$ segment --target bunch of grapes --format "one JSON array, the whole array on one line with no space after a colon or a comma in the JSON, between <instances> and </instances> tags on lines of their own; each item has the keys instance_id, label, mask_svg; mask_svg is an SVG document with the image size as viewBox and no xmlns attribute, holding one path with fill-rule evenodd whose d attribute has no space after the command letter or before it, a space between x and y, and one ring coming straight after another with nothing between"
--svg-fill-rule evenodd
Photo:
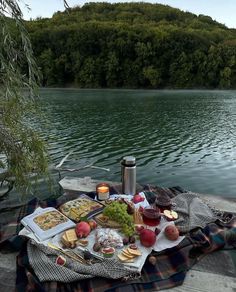
<instances>
[{"instance_id":1,"label":"bunch of grapes","mask_svg":"<svg viewBox=\"0 0 236 292\"><path fill-rule=\"evenodd\" d=\"M133 217L127 213L127 206L125 203L117 202L119 201L115 201L105 207L103 211L103 214L108 217L108 218L117 222L121 225L122 229L122 231L126 236L130 236L133 235L134 231L134 228Z\"/></svg>"}]
</instances>

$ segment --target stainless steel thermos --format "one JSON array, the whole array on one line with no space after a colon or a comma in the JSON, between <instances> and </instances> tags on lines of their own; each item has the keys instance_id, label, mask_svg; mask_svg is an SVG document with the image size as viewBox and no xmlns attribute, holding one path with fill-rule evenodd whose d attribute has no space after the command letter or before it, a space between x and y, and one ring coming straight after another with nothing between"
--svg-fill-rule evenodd
<instances>
[{"instance_id":1,"label":"stainless steel thermos","mask_svg":"<svg viewBox=\"0 0 236 292\"><path fill-rule=\"evenodd\" d=\"M135 157L131 156L126 156L125 158L124 156L121 162L121 175L122 187L122 191L124 194L133 195L136 193L136 162Z\"/></svg>"}]
</instances>

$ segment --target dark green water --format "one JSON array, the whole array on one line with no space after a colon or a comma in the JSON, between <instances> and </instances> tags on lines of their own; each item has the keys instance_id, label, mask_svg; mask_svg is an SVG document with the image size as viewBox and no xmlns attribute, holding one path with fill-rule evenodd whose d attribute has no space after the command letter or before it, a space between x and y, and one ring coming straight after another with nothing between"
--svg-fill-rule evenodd
<instances>
[{"instance_id":1,"label":"dark green water","mask_svg":"<svg viewBox=\"0 0 236 292\"><path fill-rule=\"evenodd\" d=\"M192 191L236 197L236 91L158 91L136 90L87 90L65 89L43 89L41 93L43 109L48 120L48 124L43 125L43 135L49 144L50 154L55 165L71 150L75 151L64 165L70 167L78 167L91 163L103 167L110 168L110 172L95 170L85 170L72 174L80 176L91 176L95 178L120 181L120 158L125 155L134 155L137 160L137 180L141 183L149 183L164 186L172 186L179 185Z\"/></svg>"}]
</instances>

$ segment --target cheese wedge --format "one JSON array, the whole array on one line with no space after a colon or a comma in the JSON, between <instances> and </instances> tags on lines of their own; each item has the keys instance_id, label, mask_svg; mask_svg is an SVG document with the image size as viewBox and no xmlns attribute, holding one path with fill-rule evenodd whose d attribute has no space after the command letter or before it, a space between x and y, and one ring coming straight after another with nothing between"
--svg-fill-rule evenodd
<instances>
[{"instance_id":1,"label":"cheese wedge","mask_svg":"<svg viewBox=\"0 0 236 292\"><path fill-rule=\"evenodd\" d=\"M65 236L67 239L67 241L72 242L76 241L77 240L77 236L75 230L76 229L70 229L65 231Z\"/></svg>"}]
</instances>

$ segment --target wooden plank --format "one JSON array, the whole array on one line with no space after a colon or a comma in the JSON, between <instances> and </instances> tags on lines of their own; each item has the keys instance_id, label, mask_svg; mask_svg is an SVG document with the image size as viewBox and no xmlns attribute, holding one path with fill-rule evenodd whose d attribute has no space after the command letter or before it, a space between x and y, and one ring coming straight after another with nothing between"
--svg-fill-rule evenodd
<instances>
[{"instance_id":1,"label":"wooden plank","mask_svg":"<svg viewBox=\"0 0 236 292\"><path fill-rule=\"evenodd\" d=\"M93 192L96 191L96 185L102 181L91 179L91 177L82 177L84 178L78 177L64 177L63 179L59 181L60 186L66 191L70 191L74 192L83 193ZM104 181L101 182L105 182L109 184L113 182L109 181L104 180Z\"/></svg>"}]
</instances>

